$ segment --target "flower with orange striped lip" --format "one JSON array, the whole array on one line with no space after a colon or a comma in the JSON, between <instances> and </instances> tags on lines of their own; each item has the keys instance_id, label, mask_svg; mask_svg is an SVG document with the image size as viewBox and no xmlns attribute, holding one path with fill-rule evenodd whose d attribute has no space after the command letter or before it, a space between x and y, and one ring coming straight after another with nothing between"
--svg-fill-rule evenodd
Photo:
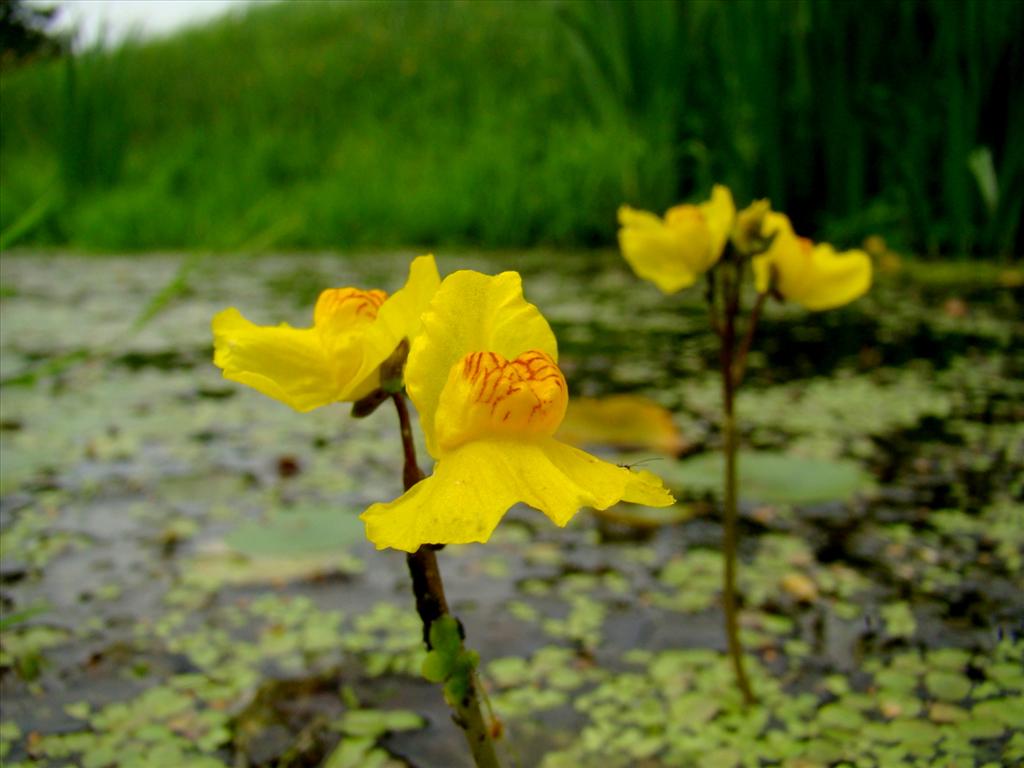
<instances>
[{"instance_id":1,"label":"flower with orange striped lip","mask_svg":"<svg viewBox=\"0 0 1024 768\"><path fill-rule=\"evenodd\" d=\"M655 475L612 465L553 438L569 402L565 379L557 365L557 344L550 327L537 308L523 299L520 276L512 271L493 277L470 271L459 271L444 279L423 319L423 332L413 341L406 369L406 389L417 408L429 453L437 460L432 474L392 502L374 504L363 513L368 538L379 547L413 552L425 544L485 542L507 510L518 501L540 510L559 526L564 526L582 506L604 509L622 500L663 507L675 501Z\"/></svg>"},{"instance_id":2,"label":"flower with orange striped lip","mask_svg":"<svg viewBox=\"0 0 1024 768\"><path fill-rule=\"evenodd\" d=\"M769 211L763 218L762 233L771 238L771 244L763 254L754 256L752 262L756 287L760 294L773 289L786 300L792 301L811 311L820 311L838 307L857 299L869 290L872 280L872 263L865 251L855 250L839 253L828 243L816 243L795 234L787 215Z\"/></svg>"},{"instance_id":3,"label":"flower with orange striped lip","mask_svg":"<svg viewBox=\"0 0 1024 768\"><path fill-rule=\"evenodd\" d=\"M441 281L432 255L413 259L406 284L391 296L380 290L366 290L350 287L324 290L320 295L314 308L313 327L300 329L283 324L274 327L258 326L245 319L237 309L230 308L217 314L212 321L215 348L214 363L223 370L224 378L245 384L302 412L338 401L357 401L380 386L380 367L404 339L412 340L419 331L421 316Z\"/></svg>"},{"instance_id":4,"label":"flower with orange striped lip","mask_svg":"<svg viewBox=\"0 0 1024 768\"><path fill-rule=\"evenodd\" d=\"M671 294L690 286L720 259L732 228L735 215L735 206L730 189L721 185L715 185L709 200L699 205L684 204L670 208L663 219L649 212L636 210L628 206L619 207L618 216L620 226L618 238L622 254L637 276L654 283L664 294Z\"/></svg>"}]
</instances>

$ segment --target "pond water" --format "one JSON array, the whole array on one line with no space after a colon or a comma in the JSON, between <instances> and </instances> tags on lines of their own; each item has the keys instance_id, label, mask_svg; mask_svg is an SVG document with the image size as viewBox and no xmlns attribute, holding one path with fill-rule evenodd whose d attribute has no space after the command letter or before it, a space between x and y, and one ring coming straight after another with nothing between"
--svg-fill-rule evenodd
<instances>
[{"instance_id":1,"label":"pond water","mask_svg":"<svg viewBox=\"0 0 1024 768\"><path fill-rule=\"evenodd\" d=\"M508 766L1012 765L1024 761L1024 293L1017 273L975 266L913 265L881 276L870 295L846 309L817 315L773 304L763 320L738 408L745 451L783 459L794 485L839 459L869 480L829 500L788 502L751 481L742 502L741 623L759 706L744 711L732 686L719 608L720 526L714 492L689 463L718 449L715 353L698 290L667 298L631 276L613 253L532 253L440 258L441 271L519 269L527 292L554 325L573 395L642 394L670 410L681 434L679 453L646 466L665 477L681 499L675 524L640 526L583 511L563 530L529 509L513 509L489 544L447 548L439 555L450 602L482 658L482 680L505 734L500 747ZM2 601L0 755L5 765L168 766L465 766L470 760L438 690L418 676L423 653L402 554L373 550L355 516L369 504L401 493L401 457L396 418L386 409L356 421L342 405L302 415L222 378L211 362L209 320L232 304L256 322L307 325L318 290L333 285L397 288L411 253L340 258L328 255L244 258L5 256L0 274L2 401L0 405L0 597Z\"/></svg>"}]
</instances>

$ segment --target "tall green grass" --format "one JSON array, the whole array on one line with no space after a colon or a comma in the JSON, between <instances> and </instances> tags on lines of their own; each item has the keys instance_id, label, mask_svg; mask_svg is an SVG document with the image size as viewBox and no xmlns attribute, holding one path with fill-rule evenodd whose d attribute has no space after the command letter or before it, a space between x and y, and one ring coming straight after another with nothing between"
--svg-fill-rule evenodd
<instances>
[{"instance_id":1,"label":"tall green grass","mask_svg":"<svg viewBox=\"0 0 1024 768\"><path fill-rule=\"evenodd\" d=\"M619 202L661 209L684 197L700 197L718 179L732 185L741 199L765 195L793 214L801 230L835 237L847 245L876 230L904 247L960 253L1018 252L1024 183L1023 4L989 0L925 0L877 4L868 15L853 4L806 0L782 3L599 1L586 3L396 2L257 5L246 14L161 41L90 53L5 74L0 85L0 230L4 244L65 244L108 250L171 248L352 248L357 246L590 244L610 241Z\"/></svg>"},{"instance_id":2,"label":"tall green grass","mask_svg":"<svg viewBox=\"0 0 1024 768\"><path fill-rule=\"evenodd\" d=\"M579 78L596 117L629 120L663 142L676 161L671 174L680 195L708 187L708 177L727 181L742 198L765 195L790 212L806 232L822 229L844 241L878 229L904 245L931 252L1021 253L1020 226L1024 189L1024 4L990 0L907 0L865 6L828 0L702 3L667 0L622 3L607 1L564 6Z\"/></svg>"}]
</instances>

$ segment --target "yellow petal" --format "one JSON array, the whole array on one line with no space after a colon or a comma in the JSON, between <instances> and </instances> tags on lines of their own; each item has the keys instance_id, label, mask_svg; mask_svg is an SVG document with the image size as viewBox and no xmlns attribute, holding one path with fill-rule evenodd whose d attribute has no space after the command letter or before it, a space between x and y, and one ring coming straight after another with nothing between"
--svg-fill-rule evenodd
<instances>
[{"instance_id":1,"label":"yellow petal","mask_svg":"<svg viewBox=\"0 0 1024 768\"><path fill-rule=\"evenodd\" d=\"M557 362L557 344L550 327L537 308L523 299L520 275L513 272L506 272L494 277L471 271L458 271L445 278L423 317L422 333L412 342L406 370L407 390L418 411L428 450L436 459L440 454L435 432L435 417L441 395L453 366L471 353L489 351L512 361L527 350L538 350Z\"/></svg>"},{"instance_id":2,"label":"yellow petal","mask_svg":"<svg viewBox=\"0 0 1024 768\"><path fill-rule=\"evenodd\" d=\"M814 247L811 256L811 271L812 277L805 286L802 294L790 298L809 310L818 311L834 308L847 304L865 294L870 287L872 278L872 262L864 251L853 250L837 254L830 244L820 244Z\"/></svg>"},{"instance_id":3,"label":"yellow petal","mask_svg":"<svg viewBox=\"0 0 1024 768\"><path fill-rule=\"evenodd\" d=\"M825 310L846 304L867 292L872 281L872 264L866 253L856 250L838 255L830 244L815 245L794 233L788 219L783 214L771 213L766 218L765 232L776 233L772 245L765 255L754 259L754 267L758 290L762 290L762 279L769 270L773 270L776 278L775 287L783 297L813 311Z\"/></svg>"},{"instance_id":4,"label":"yellow petal","mask_svg":"<svg viewBox=\"0 0 1024 768\"><path fill-rule=\"evenodd\" d=\"M582 506L605 509L628 495L651 506L667 506L673 503L672 497L650 473L632 473L550 438L535 441L509 441L487 440L468 443L445 455L435 466L434 474L391 503L373 505L363 513L368 538L379 548L391 548L412 552L424 544L455 544L487 541L503 515L514 504L520 501L543 512L558 525L563 527Z\"/></svg>"},{"instance_id":5,"label":"yellow petal","mask_svg":"<svg viewBox=\"0 0 1024 768\"><path fill-rule=\"evenodd\" d=\"M699 271L704 272L720 259L732 229L736 213L733 197L730 190L722 185L714 185L710 200L699 206L710 234L710 249L706 254L706 261Z\"/></svg>"},{"instance_id":6,"label":"yellow petal","mask_svg":"<svg viewBox=\"0 0 1024 768\"><path fill-rule=\"evenodd\" d=\"M308 411L338 399L345 380L340 362L328 355L317 329L295 329L285 324L275 327L260 327L245 319L236 308L231 308L217 314L212 321L215 350L214 363L223 370L224 378L245 384L300 411ZM349 363L358 366L358 359Z\"/></svg>"},{"instance_id":7,"label":"yellow petal","mask_svg":"<svg viewBox=\"0 0 1024 768\"><path fill-rule=\"evenodd\" d=\"M779 212L769 211L764 215L762 231L766 238L771 237L771 245L765 253L752 259L756 290L760 293L767 292L772 286L773 268L777 278L783 270L791 281L801 268L802 258L802 248L800 240L796 235L787 216Z\"/></svg>"},{"instance_id":8,"label":"yellow petal","mask_svg":"<svg viewBox=\"0 0 1024 768\"><path fill-rule=\"evenodd\" d=\"M671 227L658 217L650 213L623 206L619 210L619 220L621 227L618 233L619 244L624 258L637 276L652 283L665 294L672 294L695 283L699 274L691 268L685 255L694 245L692 238L700 238L703 232L699 226L694 232L690 232L683 226ZM697 244L697 250L703 248L703 244Z\"/></svg>"},{"instance_id":9,"label":"yellow petal","mask_svg":"<svg viewBox=\"0 0 1024 768\"><path fill-rule=\"evenodd\" d=\"M420 329L422 317L439 287L441 281L433 255L426 255L415 258L410 265L408 278L404 286L393 294L383 305L379 311L375 325L387 330L391 336L398 339L407 338L411 341Z\"/></svg>"},{"instance_id":10,"label":"yellow petal","mask_svg":"<svg viewBox=\"0 0 1024 768\"><path fill-rule=\"evenodd\" d=\"M407 338L412 342L421 330L422 317L440 284L440 279L433 255L419 256L411 262L406 284L382 304L373 323L365 329L363 339L364 353L360 369L356 375L356 380L374 376L378 368L394 351L403 338Z\"/></svg>"},{"instance_id":11,"label":"yellow petal","mask_svg":"<svg viewBox=\"0 0 1024 768\"><path fill-rule=\"evenodd\" d=\"M752 265L755 283L755 288L758 293L765 293L771 288L771 275L772 259L766 255L759 255L752 258Z\"/></svg>"},{"instance_id":12,"label":"yellow petal","mask_svg":"<svg viewBox=\"0 0 1024 768\"><path fill-rule=\"evenodd\" d=\"M710 200L700 205L678 205L669 210L663 221L652 214L624 206L619 209L619 243L624 257L638 276L653 283L668 295L691 285L721 257L735 218L735 208L731 192L720 184L713 188Z\"/></svg>"},{"instance_id":13,"label":"yellow petal","mask_svg":"<svg viewBox=\"0 0 1024 768\"><path fill-rule=\"evenodd\" d=\"M641 504L652 507L662 507L669 506L676 501L666 489L660 477L648 470L629 470L630 475L622 497L622 501Z\"/></svg>"}]
</instances>

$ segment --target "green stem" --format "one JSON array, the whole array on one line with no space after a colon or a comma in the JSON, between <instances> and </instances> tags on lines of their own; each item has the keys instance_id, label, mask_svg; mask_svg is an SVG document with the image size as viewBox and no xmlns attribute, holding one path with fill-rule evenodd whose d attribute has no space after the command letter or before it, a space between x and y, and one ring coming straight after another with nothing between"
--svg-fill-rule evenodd
<instances>
[{"instance_id":1,"label":"green stem","mask_svg":"<svg viewBox=\"0 0 1024 768\"><path fill-rule=\"evenodd\" d=\"M728 648L738 685L746 705L753 704L755 700L745 671L742 648L739 635L736 582L738 535L737 480L737 437L735 419L735 390L738 383L734 374L736 335L736 319L740 309L739 269L732 270L726 265L722 281L724 313L720 337L720 369L722 385L723 409L722 432L725 456L725 476L723 522L723 545L724 567L723 602Z\"/></svg>"},{"instance_id":2,"label":"green stem","mask_svg":"<svg viewBox=\"0 0 1024 768\"><path fill-rule=\"evenodd\" d=\"M422 622L424 643L430 649L430 626L436 620L450 613L448 608L441 574L438 566L435 546L423 545L415 553L407 554L407 563L411 578L417 610ZM501 768L481 706L477 680L475 674L471 678L467 692L459 701L452 703L453 719L462 728L477 768ZM397 393L393 398L399 418L404 456L403 482L407 491L424 477L417 463L409 411L403 394Z\"/></svg>"}]
</instances>

